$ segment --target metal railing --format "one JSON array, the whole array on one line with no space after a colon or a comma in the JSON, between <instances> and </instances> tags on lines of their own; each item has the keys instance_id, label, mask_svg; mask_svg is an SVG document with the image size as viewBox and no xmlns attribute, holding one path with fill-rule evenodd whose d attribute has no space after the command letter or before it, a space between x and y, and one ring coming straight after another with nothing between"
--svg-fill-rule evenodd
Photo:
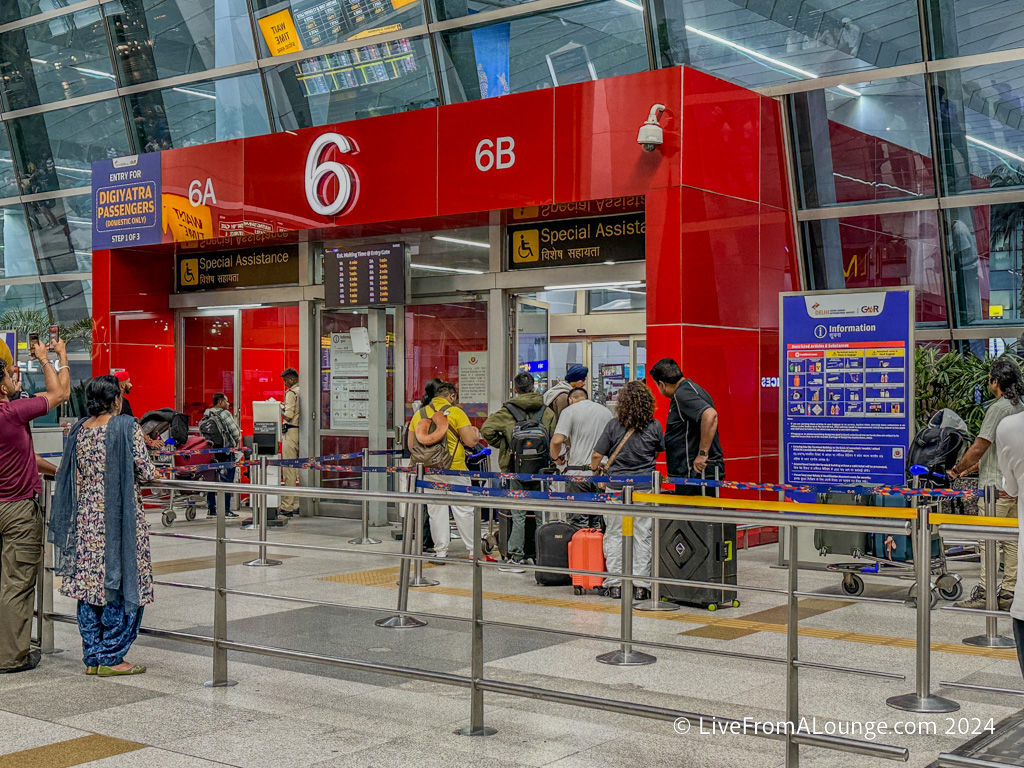
<instances>
[{"instance_id":1,"label":"metal railing","mask_svg":"<svg viewBox=\"0 0 1024 768\"><path fill-rule=\"evenodd\" d=\"M798 768L800 746L813 746L879 758L907 761L908 748L857 739L797 731L771 732L729 717L653 706L635 702L581 695L486 678L483 648L486 627L520 629L615 643L611 663L629 664L635 646L784 665L786 669L785 706L786 722L794 726L800 721L799 669L820 670L904 680L901 674L805 661L799 658L798 603L800 596L829 597L799 590L796 529L815 528L917 536L918 547L930 534L927 505L921 505L917 521L890 518L881 507L878 518L837 514L721 510L687 506L684 497L662 497L673 506L633 502L630 488L622 504L546 501L543 508L557 513L654 518L656 530L660 519L788 527L789 564L786 588L666 578L656 574L642 579L651 583L770 593L786 597L786 655L770 656L638 639L632 633L633 606L629 586L633 582L631 525L623 525L623 573L612 573L548 566L520 566L527 571L612 577L623 580L619 637L485 619L483 603L483 571L502 565L483 558L481 514L475 514L472 559L448 561L453 565L473 568L471 615L467 617L408 610L410 569L432 558L416 550L412 527L420 518L423 504L452 504L452 495L434 492L414 493L297 487L289 490L290 495L328 500L393 502L405 508L402 552L387 552L359 546L339 547L266 540L266 505L255 500L281 493L280 486L158 479L151 487L181 491L216 492L219 498L215 537L184 533L150 532L153 537L209 542L215 545L215 586L211 587L156 580L162 586L213 592L213 636L142 627L141 634L212 647L213 662L212 688L236 684L228 677L228 650L440 683L471 689L469 725L459 732L468 735L487 735L495 731L484 723L484 693L498 693L659 720L676 721L682 718L739 733L786 742L786 768ZM378 625L393 628L416 628L434 619L471 623L469 676L299 651L229 639L227 623L228 596L254 598L388 614ZM227 546L257 547L262 560L268 548L396 559L400 561L400 585L397 608L392 609L230 589L227 583ZM224 496L242 490L252 496L255 515L262 516L258 540L227 537ZM917 600L917 699L930 699L930 599ZM52 569L44 568L37 630L45 652L53 652L53 621L75 623L75 617L52 611ZM523 502L510 498L458 495L459 505L496 510L520 510ZM926 566L917 568L920 595L932 592L927 558L920 558ZM975 526L967 534L1006 538L1007 530ZM878 598L843 595L845 601L879 602ZM1010 689L984 689L1012 693Z\"/></svg>"}]
</instances>

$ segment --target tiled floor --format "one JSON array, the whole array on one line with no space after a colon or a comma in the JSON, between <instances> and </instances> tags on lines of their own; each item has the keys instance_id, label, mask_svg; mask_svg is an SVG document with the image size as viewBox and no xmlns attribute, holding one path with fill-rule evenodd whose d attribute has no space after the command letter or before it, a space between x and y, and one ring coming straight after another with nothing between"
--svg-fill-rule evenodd
<instances>
[{"instance_id":1,"label":"tiled floor","mask_svg":"<svg viewBox=\"0 0 1024 768\"><path fill-rule=\"evenodd\" d=\"M37 671L0 677L0 768L49 768L82 765L110 768L266 768L516 766L567 768L691 766L782 768L785 756L781 742L751 736L702 734L696 722L686 736L674 733L673 723L506 695L486 695L486 721L499 732L486 738L455 735L469 719L469 692L461 687L249 654L229 653L229 673L237 687L214 689L201 687L212 671L209 648L142 636L129 659L148 665L147 675L102 680L84 675L75 627L57 623L55 644L65 652L46 657ZM290 550L282 565L271 568L246 567L246 547L229 546L228 588L344 604L345 608L305 605L232 594L228 600L230 640L466 676L469 672L469 623L471 571L456 565L427 570L441 585L411 592L410 609L451 616L417 630L385 630L372 623L384 613L359 610L363 607L391 608L397 601L392 560L378 554L399 549L384 530L384 542L359 555ZM657 664L625 669L598 664L594 656L613 647L604 641L488 625L484 632L487 679L663 708L775 723L784 714L784 666L775 663L653 648ZM807 661L905 674L903 681L809 668L800 669L800 713L819 725L936 723L934 735L882 736L873 741L909 747L910 765L921 768L971 737L947 733L946 716L920 717L886 708L885 698L913 690L914 613L901 605L813 601L801 626L800 657ZM782 658L786 645L774 594L746 591L741 608L714 614L685 607L680 613L635 615L635 638L691 648ZM574 596L569 588L538 588L531 574L484 573L485 619L615 637L620 626L616 603L596 596ZM934 616L933 678L1008 688L1023 689L1016 662L1007 652L971 656L959 640L981 630L978 619L945 612ZM212 625L212 593L162 586L145 616L145 626L208 635ZM190 540L153 538L161 580L212 587L212 544ZM271 540L344 547L358 528L354 521L300 519L271 534ZM945 689L962 707L958 716L998 721L1024 706L1024 697ZM783 588L786 573L774 567L776 549L772 546L739 552L740 583ZM804 747L800 765L816 768L882 766L888 761ZM838 595L838 580L831 574L801 572L800 589ZM902 597L905 584L876 580L867 587L871 596ZM212 522L177 524L172 532L212 535ZM70 613L74 606L58 596L55 610ZM977 566L959 566L971 582Z\"/></svg>"}]
</instances>

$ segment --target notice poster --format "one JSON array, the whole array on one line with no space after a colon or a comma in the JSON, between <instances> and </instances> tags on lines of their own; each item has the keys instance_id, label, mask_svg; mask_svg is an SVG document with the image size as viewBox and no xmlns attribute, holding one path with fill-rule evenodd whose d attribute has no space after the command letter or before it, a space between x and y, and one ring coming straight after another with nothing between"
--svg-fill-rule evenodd
<instances>
[{"instance_id":1,"label":"notice poster","mask_svg":"<svg viewBox=\"0 0 1024 768\"><path fill-rule=\"evenodd\" d=\"M354 353L349 332L336 332L330 334L330 429L367 429L369 414L368 355Z\"/></svg>"},{"instance_id":2,"label":"notice poster","mask_svg":"<svg viewBox=\"0 0 1024 768\"><path fill-rule=\"evenodd\" d=\"M781 369L780 388L784 482L845 486L858 485L901 485L905 483L905 462L914 424L913 287L888 290L785 294L781 297Z\"/></svg>"},{"instance_id":3,"label":"notice poster","mask_svg":"<svg viewBox=\"0 0 1024 768\"><path fill-rule=\"evenodd\" d=\"M91 246L95 250L160 243L162 239L162 223L160 199L161 189L161 153L150 153L94 162L92 166L92 196L94 227Z\"/></svg>"},{"instance_id":4,"label":"notice poster","mask_svg":"<svg viewBox=\"0 0 1024 768\"><path fill-rule=\"evenodd\" d=\"M458 385L460 401L464 403L487 403L487 395L488 364L486 351L459 351L459 376Z\"/></svg>"}]
</instances>

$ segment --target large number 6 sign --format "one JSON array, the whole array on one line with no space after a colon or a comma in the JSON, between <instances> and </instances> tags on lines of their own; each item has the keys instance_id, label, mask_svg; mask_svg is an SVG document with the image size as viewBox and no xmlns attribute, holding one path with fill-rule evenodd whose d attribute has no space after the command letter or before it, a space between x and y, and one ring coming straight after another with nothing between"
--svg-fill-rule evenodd
<instances>
[{"instance_id":1,"label":"large number 6 sign","mask_svg":"<svg viewBox=\"0 0 1024 768\"><path fill-rule=\"evenodd\" d=\"M347 207L351 201L354 185L352 170L347 166L335 161L322 162L322 155L329 146L334 145L341 153L350 153L353 148L349 139L336 133L326 133L317 138L308 152L305 169L305 190L308 203L316 213L326 216L335 216ZM331 202L325 202L321 195L322 182L329 175L333 175L337 181L339 189L336 198Z\"/></svg>"}]
</instances>

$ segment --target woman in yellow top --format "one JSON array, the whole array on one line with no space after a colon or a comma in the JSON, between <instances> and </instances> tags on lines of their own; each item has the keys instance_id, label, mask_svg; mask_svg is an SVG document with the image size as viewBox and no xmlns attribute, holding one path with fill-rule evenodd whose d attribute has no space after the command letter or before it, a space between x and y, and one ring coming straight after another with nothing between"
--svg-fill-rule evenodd
<instances>
[{"instance_id":1,"label":"woman in yellow top","mask_svg":"<svg viewBox=\"0 0 1024 768\"><path fill-rule=\"evenodd\" d=\"M445 408L450 428L447 437L447 449L452 458L450 469L466 471L466 449L475 449L480 439L479 431L471 423L468 416L458 405L458 391L452 383L433 379L427 383L420 408L413 416L410 423L410 431L415 430L417 424L423 417L430 418L437 411ZM472 547L472 539L475 508L458 504L444 505L427 504L427 510L435 552L438 558L447 558L450 540L449 509L454 517L459 535L467 547ZM438 480L447 484L467 486L471 484L467 476L438 476Z\"/></svg>"}]
</instances>

